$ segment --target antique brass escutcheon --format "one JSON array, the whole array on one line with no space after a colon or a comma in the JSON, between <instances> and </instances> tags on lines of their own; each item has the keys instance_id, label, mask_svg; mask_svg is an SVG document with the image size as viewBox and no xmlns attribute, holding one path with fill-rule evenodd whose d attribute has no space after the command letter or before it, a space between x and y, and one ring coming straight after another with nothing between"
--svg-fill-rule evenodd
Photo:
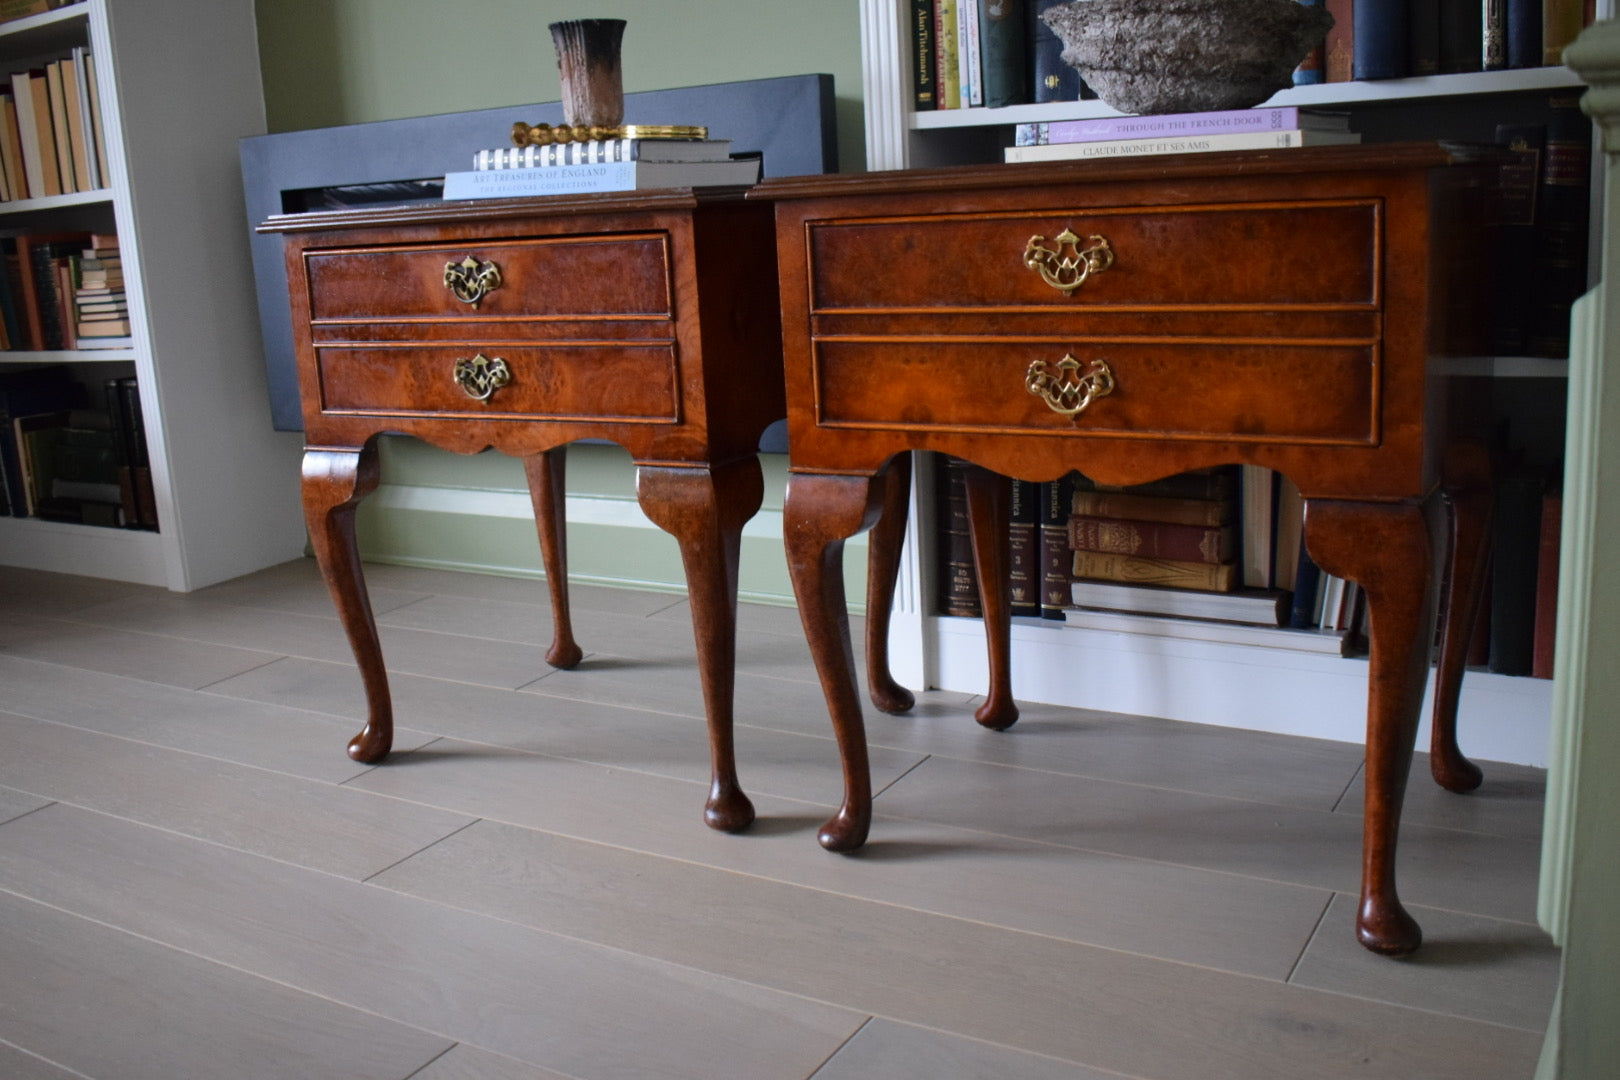
<instances>
[{"instance_id":1,"label":"antique brass escutcheon","mask_svg":"<svg viewBox=\"0 0 1620 1080\"><path fill-rule=\"evenodd\" d=\"M476 309L480 301L488 294L501 286L502 278L498 266L492 261L481 262L471 255L458 262L446 262L444 276L444 283L458 300L469 304Z\"/></svg>"},{"instance_id":2,"label":"antique brass escutcheon","mask_svg":"<svg viewBox=\"0 0 1620 1080\"><path fill-rule=\"evenodd\" d=\"M1025 385L1028 392L1041 398L1055 412L1074 419L1090 405L1094 399L1110 394L1115 386L1114 376L1107 362L1101 359L1092 361L1088 371L1080 375L1082 365L1069 354L1057 363L1055 371L1042 360L1033 361L1026 372Z\"/></svg>"},{"instance_id":3,"label":"antique brass escutcheon","mask_svg":"<svg viewBox=\"0 0 1620 1080\"><path fill-rule=\"evenodd\" d=\"M1046 246L1046 237L1039 235L1031 237L1024 252L1024 265L1039 272L1045 282L1068 296L1084 284L1090 275L1107 269L1114 263L1114 254L1108 240L1099 234L1087 237L1085 247L1080 247L1080 240L1071 230L1066 229L1054 239L1055 248Z\"/></svg>"},{"instance_id":4,"label":"antique brass escutcheon","mask_svg":"<svg viewBox=\"0 0 1620 1080\"><path fill-rule=\"evenodd\" d=\"M460 359L456 361L453 371L454 380L468 396L480 401L487 401L495 391L509 384L511 380L511 372L503 358L487 358L479 353L470 359Z\"/></svg>"}]
</instances>

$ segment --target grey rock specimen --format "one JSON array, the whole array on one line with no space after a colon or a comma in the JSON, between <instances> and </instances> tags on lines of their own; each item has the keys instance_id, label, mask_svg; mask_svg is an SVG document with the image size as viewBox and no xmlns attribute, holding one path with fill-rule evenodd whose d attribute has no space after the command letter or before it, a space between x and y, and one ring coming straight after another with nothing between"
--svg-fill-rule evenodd
<instances>
[{"instance_id":1,"label":"grey rock specimen","mask_svg":"<svg viewBox=\"0 0 1620 1080\"><path fill-rule=\"evenodd\" d=\"M1077 70L1103 101L1124 113L1145 114L1245 108L1260 104L1281 89L1291 86L1293 70L1326 35L1334 20L1321 6L1305 6L1293 0L1079 0L1049 9L1042 17L1064 43L1063 59Z\"/></svg>"}]
</instances>

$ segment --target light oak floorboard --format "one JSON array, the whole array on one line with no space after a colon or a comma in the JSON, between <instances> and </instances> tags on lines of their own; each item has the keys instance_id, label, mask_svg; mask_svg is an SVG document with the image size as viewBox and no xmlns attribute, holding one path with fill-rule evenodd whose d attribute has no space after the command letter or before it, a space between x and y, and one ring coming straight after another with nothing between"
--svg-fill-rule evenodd
<instances>
[{"instance_id":1,"label":"light oak floorboard","mask_svg":"<svg viewBox=\"0 0 1620 1080\"><path fill-rule=\"evenodd\" d=\"M0 656L0 710L16 714L316 779L341 782L368 768L349 760L342 751L356 726L345 718L273 706L61 666ZM396 730L395 745L409 748L430 737L407 730Z\"/></svg>"},{"instance_id":2,"label":"light oak floorboard","mask_svg":"<svg viewBox=\"0 0 1620 1080\"><path fill-rule=\"evenodd\" d=\"M865 1015L717 975L460 910L67 807L48 807L0 829L0 876L14 892L339 1003L515 1058L593 1080L735 1076L763 1080L806 1077L859 1027Z\"/></svg>"},{"instance_id":3,"label":"light oak floorboard","mask_svg":"<svg viewBox=\"0 0 1620 1080\"><path fill-rule=\"evenodd\" d=\"M74 728L0 714L0 783L41 796L247 851L360 880L473 822L471 817L374 796L354 788L318 782Z\"/></svg>"},{"instance_id":4,"label":"light oak floorboard","mask_svg":"<svg viewBox=\"0 0 1620 1080\"><path fill-rule=\"evenodd\" d=\"M1359 816L1307 810L1185 792L935 757L914 770L875 799L874 839L881 844L885 818L914 818L1059 844L1080 844L1088 848L1351 893L1359 890L1362 829ZM1533 922L1540 844L1403 822L1397 860L1402 899L1408 902Z\"/></svg>"},{"instance_id":5,"label":"light oak floorboard","mask_svg":"<svg viewBox=\"0 0 1620 1080\"><path fill-rule=\"evenodd\" d=\"M1413 910L1424 929L1424 945L1418 952L1394 964L1368 953L1341 930L1354 922L1355 897L1339 895L1290 980L1299 985L1366 995L1418 1009L1434 1009L1539 1033L1545 1030L1558 978L1559 952L1540 926L1425 908Z\"/></svg>"},{"instance_id":6,"label":"light oak floorboard","mask_svg":"<svg viewBox=\"0 0 1620 1080\"><path fill-rule=\"evenodd\" d=\"M23 615L9 617L0 627L0 653L26 659L40 660L191 689L196 689L279 659L278 653L234 648L196 640L106 628L67 619L47 619Z\"/></svg>"},{"instance_id":7,"label":"light oak floorboard","mask_svg":"<svg viewBox=\"0 0 1620 1080\"><path fill-rule=\"evenodd\" d=\"M0 893L0 983L7 1006L0 1014L0 1037L85 1076L139 1080L227 1076L235 1080L348 1080L397 1080L439 1055L449 1040L157 943L17 896Z\"/></svg>"},{"instance_id":8,"label":"light oak floorboard","mask_svg":"<svg viewBox=\"0 0 1620 1080\"><path fill-rule=\"evenodd\" d=\"M1479 789L1462 795L1446 791L1430 778L1429 754L1415 755L1403 811L1403 820L1441 827L1540 843L1542 830L1546 789L1546 770L1506 763L1477 761L1486 776ZM1360 817L1364 803L1364 773L1359 770L1336 810Z\"/></svg>"},{"instance_id":9,"label":"light oak floorboard","mask_svg":"<svg viewBox=\"0 0 1620 1080\"><path fill-rule=\"evenodd\" d=\"M1122 1075L923 1028L874 1018L815 1074L813 1080L1036 1080L1121 1080Z\"/></svg>"}]
</instances>

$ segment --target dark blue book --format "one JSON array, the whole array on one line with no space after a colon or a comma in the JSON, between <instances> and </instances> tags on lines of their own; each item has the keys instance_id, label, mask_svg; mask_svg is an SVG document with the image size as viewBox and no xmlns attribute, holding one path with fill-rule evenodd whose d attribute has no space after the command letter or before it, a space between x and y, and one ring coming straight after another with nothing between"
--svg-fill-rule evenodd
<instances>
[{"instance_id":1,"label":"dark blue book","mask_svg":"<svg viewBox=\"0 0 1620 1080\"><path fill-rule=\"evenodd\" d=\"M1354 0L1354 39L1353 76L1358 80L1401 78L1410 76L1410 0ZM1477 9L1480 0L1472 0Z\"/></svg>"},{"instance_id":2,"label":"dark blue book","mask_svg":"<svg viewBox=\"0 0 1620 1080\"><path fill-rule=\"evenodd\" d=\"M1298 629L1315 629L1319 621L1316 609L1316 602L1320 586L1321 571L1309 554L1302 540L1300 549L1292 600L1289 626Z\"/></svg>"},{"instance_id":3,"label":"dark blue book","mask_svg":"<svg viewBox=\"0 0 1620 1080\"><path fill-rule=\"evenodd\" d=\"M1032 96L1033 102L1072 101L1080 100L1085 95L1080 73L1061 58L1063 43L1040 17L1045 11L1069 0L1034 0L1033 17L1029 20Z\"/></svg>"},{"instance_id":4,"label":"dark blue book","mask_svg":"<svg viewBox=\"0 0 1620 1080\"><path fill-rule=\"evenodd\" d=\"M1543 7L1542 0L1506 0L1507 46L1507 67L1512 68L1525 68L1541 66L1543 49L1542 41Z\"/></svg>"},{"instance_id":5,"label":"dark blue book","mask_svg":"<svg viewBox=\"0 0 1620 1080\"><path fill-rule=\"evenodd\" d=\"M1408 74L1415 77L1433 76L1440 73L1440 45L1441 33L1440 0L1409 0Z\"/></svg>"}]
</instances>

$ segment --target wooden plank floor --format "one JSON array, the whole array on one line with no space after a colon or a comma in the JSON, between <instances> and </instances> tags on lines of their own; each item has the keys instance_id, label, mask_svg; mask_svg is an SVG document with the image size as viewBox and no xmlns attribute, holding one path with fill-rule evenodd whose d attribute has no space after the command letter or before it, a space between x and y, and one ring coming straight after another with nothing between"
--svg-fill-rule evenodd
<instances>
[{"instance_id":1,"label":"wooden plank floor","mask_svg":"<svg viewBox=\"0 0 1620 1080\"><path fill-rule=\"evenodd\" d=\"M979 730L965 695L926 693L910 717L868 715L878 810L871 843L857 856L828 855L813 840L841 785L820 691L792 610L744 606L738 656L739 763L761 818L746 835L717 835L700 822L709 770L688 611L680 596L576 588L576 630L588 657L576 672L551 672L540 657L550 622L543 583L382 566L369 572L401 730L386 765L356 766L342 753L365 708L346 642L312 562L303 560L191 594L0 568L0 1075L10 1078L250 1078L907 1080L1525 1078L1532 1074L1552 1000L1558 953L1533 922L1544 780L1537 769L1488 764L1485 788L1464 798L1440 792L1416 761L1401 847L1401 891L1428 935L1422 952L1400 962L1367 955L1351 937L1360 845L1360 750L1355 746L1037 705L1008 733Z\"/></svg>"}]
</instances>

